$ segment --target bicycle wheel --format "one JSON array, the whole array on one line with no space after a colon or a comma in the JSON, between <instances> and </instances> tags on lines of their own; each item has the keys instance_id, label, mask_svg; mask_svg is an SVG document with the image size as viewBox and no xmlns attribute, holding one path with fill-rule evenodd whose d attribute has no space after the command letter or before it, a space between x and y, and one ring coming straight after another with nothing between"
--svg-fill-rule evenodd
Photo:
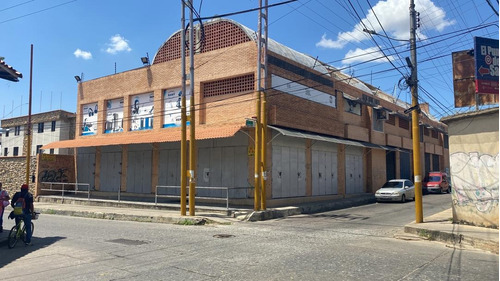
<instances>
[{"instance_id":1,"label":"bicycle wheel","mask_svg":"<svg viewBox=\"0 0 500 281\"><path fill-rule=\"evenodd\" d=\"M17 231L18 233L17 225L13 226L9 233L8 240L8 248L14 248L17 242L19 237L18 238Z\"/></svg>"}]
</instances>

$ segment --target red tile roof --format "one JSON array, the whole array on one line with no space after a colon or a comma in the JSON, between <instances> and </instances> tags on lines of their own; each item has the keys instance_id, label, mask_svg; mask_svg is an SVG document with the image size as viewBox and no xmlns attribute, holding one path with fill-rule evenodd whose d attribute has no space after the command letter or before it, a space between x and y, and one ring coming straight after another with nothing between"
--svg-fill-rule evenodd
<instances>
[{"instance_id":1,"label":"red tile roof","mask_svg":"<svg viewBox=\"0 0 500 281\"><path fill-rule=\"evenodd\" d=\"M63 148L91 147L130 144L152 143L173 142L177 142L181 140L181 128L171 128L173 129L168 129L144 131L120 133L113 133L102 136L86 136L71 140L64 140L50 143L42 147L42 149ZM234 136L242 127L234 125L226 125L224 126L197 126L195 134L196 140L220 138L225 138ZM187 138L189 141L189 126L187 129Z\"/></svg>"}]
</instances>

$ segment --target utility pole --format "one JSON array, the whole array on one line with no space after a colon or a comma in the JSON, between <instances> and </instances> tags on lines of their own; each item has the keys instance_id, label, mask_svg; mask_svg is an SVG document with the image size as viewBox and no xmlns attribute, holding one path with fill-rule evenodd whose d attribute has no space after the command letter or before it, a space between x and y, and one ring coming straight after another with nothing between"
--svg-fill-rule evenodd
<instances>
[{"instance_id":1,"label":"utility pole","mask_svg":"<svg viewBox=\"0 0 500 281\"><path fill-rule=\"evenodd\" d=\"M25 183L29 185L30 172L31 150L31 144L32 140L31 136L32 132L31 127L31 122L32 100L32 93L33 63L33 44L31 44L31 50L30 71L30 75L29 96L29 106L28 115L27 136L27 145L26 166L26 174Z\"/></svg>"},{"instance_id":2,"label":"utility pole","mask_svg":"<svg viewBox=\"0 0 500 281\"><path fill-rule=\"evenodd\" d=\"M260 146L261 151L256 151L256 154L260 152L260 167L259 171L260 175L260 210L266 210L266 197L267 167L267 117L266 102L267 76L267 60L268 38L268 0L265 0L265 8L262 7L262 0L259 0L258 38L258 65L257 70L258 90L258 94L261 99L261 107L260 111L261 121L261 136Z\"/></svg>"},{"instance_id":3,"label":"utility pole","mask_svg":"<svg viewBox=\"0 0 500 281\"><path fill-rule=\"evenodd\" d=\"M417 66L416 41L416 37L415 35L417 26L416 19L416 14L414 0L410 0L410 41L411 63L410 67L411 69L411 75L410 82L412 97L412 133L413 155L414 182L415 190L415 203L416 223L423 223L422 197L422 186L420 144L419 116L420 110L418 104L418 89Z\"/></svg>"},{"instance_id":4,"label":"utility pole","mask_svg":"<svg viewBox=\"0 0 500 281\"><path fill-rule=\"evenodd\" d=\"M181 192L180 197L181 213L182 217L186 215L186 205L187 167L187 157L186 124L187 120L186 115L186 72L185 43L185 4L184 0L181 0L181 6L182 10L181 15L181 35L180 33L181 41L180 47L181 51L181 72L182 82L181 105Z\"/></svg>"},{"instance_id":5,"label":"utility pole","mask_svg":"<svg viewBox=\"0 0 500 281\"><path fill-rule=\"evenodd\" d=\"M190 114L189 118L190 124L189 156L190 157L189 166L190 177L189 184L189 212L190 216L195 216L195 198L196 178L195 174L196 164L196 154L195 131L195 105L194 94L194 36L193 13L194 6L193 4L193 0L189 0L190 18L189 44L190 60Z\"/></svg>"}]
</instances>

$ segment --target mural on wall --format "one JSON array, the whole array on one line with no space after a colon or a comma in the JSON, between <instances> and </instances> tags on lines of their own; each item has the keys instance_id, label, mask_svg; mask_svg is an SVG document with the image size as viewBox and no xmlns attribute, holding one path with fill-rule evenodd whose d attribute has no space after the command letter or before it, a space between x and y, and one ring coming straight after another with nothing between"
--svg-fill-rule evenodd
<instances>
[{"instance_id":1,"label":"mural on wall","mask_svg":"<svg viewBox=\"0 0 500 281\"><path fill-rule=\"evenodd\" d=\"M143 130L153 129L154 100L154 93L148 93L146 94L136 95L131 98L131 126L130 131Z\"/></svg>"},{"instance_id":2,"label":"mural on wall","mask_svg":"<svg viewBox=\"0 0 500 281\"><path fill-rule=\"evenodd\" d=\"M172 127L177 127L181 126L181 102L182 92L181 88L176 88L174 89L164 90L163 96L164 106L164 117L163 128ZM191 96L189 87L186 92L186 108L189 108L190 104L190 98ZM189 110L187 110L187 116L189 116ZM187 125L189 125L189 121L187 121Z\"/></svg>"},{"instance_id":3,"label":"mural on wall","mask_svg":"<svg viewBox=\"0 0 500 281\"><path fill-rule=\"evenodd\" d=\"M82 129L82 135L92 135L96 134L97 129L98 111L98 104L96 103L92 103L84 105L83 104L82 117L83 122Z\"/></svg>"},{"instance_id":4,"label":"mural on wall","mask_svg":"<svg viewBox=\"0 0 500 281\"><path fill-rule=\"evenodd\" d=\"M107 106L106 111L106 118L105 133L109 133L122 132L123 130L123 114L124 98L117 99L111 100L106 101Z\"/></svg>"},{"instance_id":5,"label":"mural on wall","mask_svg":"<svg viewBox=\"0 0 500 281\"><path fill-rule=\"evenodd\" d=\"M487 154L481 155L477 152L466 153L462 152L458 152L450 155L450 173L452 181L453 193L453 204L457 206L473 206L479 213L490 213L498 207L499 199L499 176L498 172L499 166L499 155L494 156Z\"/></svg>"}]
</instances>

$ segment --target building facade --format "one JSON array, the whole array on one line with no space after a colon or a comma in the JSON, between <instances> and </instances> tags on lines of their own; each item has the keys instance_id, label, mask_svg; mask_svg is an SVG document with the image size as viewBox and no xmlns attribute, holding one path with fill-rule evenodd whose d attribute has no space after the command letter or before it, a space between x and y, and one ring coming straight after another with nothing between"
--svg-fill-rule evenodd
<instances>
[{"instance_id":1,"label":"building facade","mask_svg":"<svg viewBox=\"0 0 500 281\"><path fill-rule=\"evenodd\" d=\"M448 125L450 137L450 174L452 181L453 216L454 222L498 228L499 221L499 112L498 107L489 109L449 116L441 120Z\"/></svg>"},{"instance_id":2,"label":"building facade","mask_svg":"<svg viewBox=\"0 0 500 281\"><path fill-rule=\"evenodd\" d=\"M269 207L293 203L335 199L375 192L387 179L402 177L412 179L412 164L411 119L404 112L408 105L355 78L347 76L332 67L269 39L268 62L266 115L268 120L267 159L267 198ZM181 34L179 30L165 41L158 51L150 65L78 84L78 102L75 140L57 142L46 145L45 149L76 148L77 182L90 183L94 190L146 195L155 193L157 186L180 186L180 152ZM203 32L198 25L196 35L204 42L194 50L195 72L194 93L186 93L187 98L194 94L196 129L196 184L202 187L228 187L249 188L231 190L230 198L240 200L241 204L253 205L254 163L254 128L246 126L246 120L255 117L257 93L257 48L255 32L232 20L219 19L204 23ZM422 126L421 143L422 171L443 170L448 167L447 127L431 116L422 104ZM223 197L222 191L199 189L197 196Z\"/></svg>"},{"instance_id":3,"label":"building facade","mask_svg":"<svg viewBox=\"0 0 500 281\"><path fill-rule=\"evenodd\" d=\"M75 114L61 110L57 110L38 114L33 114L31 117L32 128L31 129L32 135L31 154L34 155L39 153L42 146L55 141L74 139L75 131ZM28 138L27 134L28 116L18 117L0 120L3 129L2 142L2 150L1 154L3 157L18 156L27 156L27 146ZM50 149L45 153L56 154L71 154L73 149L63 148Z\"/></svg>"}]
</instances>

